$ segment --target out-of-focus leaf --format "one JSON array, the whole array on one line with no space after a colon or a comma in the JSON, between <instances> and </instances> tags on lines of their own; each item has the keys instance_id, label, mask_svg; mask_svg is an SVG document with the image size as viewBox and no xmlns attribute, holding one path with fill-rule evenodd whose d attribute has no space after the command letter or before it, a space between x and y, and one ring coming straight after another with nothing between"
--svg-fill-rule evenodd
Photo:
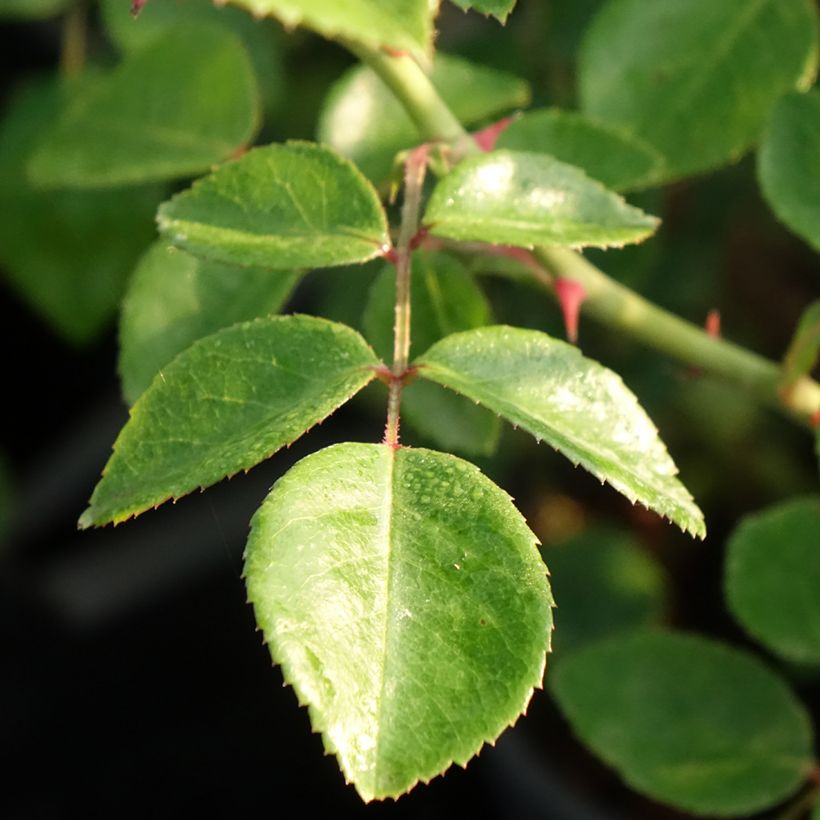
<instances>
[{"instance_id":1,"label":"out-of-focus leaf","mask_svg":"<svg viewBox=\"0 0 820 820\"><path fill-rule=\"evenodd\" d=\"M29 174L36 184L51 187L100 187L169 179L201 173L251 142L259 121L257 90L251 66L240 41L232 34L210 25L195 25L170 32L142 50L130 55L110 74L77 98L40 142L29 163Z\"/></svg>"},{"instance_id":2,"label":"out-of-focus leaf","mask_svg":"<svg viewBox=\"0 0 820 820\"><path fill-rule=\"evenodd\" d=\"M93 340L114 317L127 278L137 259L154 234L153 215L161 195L159 189L145 188L110 191L40 191L31 187L24 172L33 144L51 128L70 91L49 80L30 84L12 100L0 128L0 265L10 285L65 338L79 345Z\"/></svg>"},{"instance_id":3,"label":"out-of-focus leaf","mask_svg":"<svg viewBox=\"0 0 820 820\"><path fill-rule=\"evenodd\" d=\"M419 143L421 138L415 125L395 96L371 69L365 66L357 66L345 73L332 88L326 99L320 117L317 138L355 162L368 177L378 184L388 178L396 154ZM470 62L460 57L437 53L432 68L431 81L460 122L469 126L505 112L528 104L531 95L527 83L513 75Z\"/></svg>"},{"instance_id":4,"label":"out-of-focus leaf","mask_svg":"<svg viewBox=\"0 0 820 820\"><path fill-rule=\"evenodd\" d=\"M783 384L788 387L792 385L802 377L808 375L817 363L820 352L820 299L811 304L803 313L783 361Z\"/></svg>"},{"instance_id":5,"label":"out-of-focus leaf","mask_svg":"<svg viewBox=\"0 0 820 820\"><path fill-rule=\"evenodd\" d=\"M812 731L808 715L783 680L750 654L692 635L669 633L627 635L597 643L564 657L548 678L554 695L579 738L638 791L680 809L709 816L744 816L766 809L794 793L812 765Z\"/></svg>"},{"instance_id":6,"label":"out-of-focus leaf","mask_svg":"<svg viewBox=\"0 0 820 820\"><path fill-rule=\"evenodd\" d=\"M36 18L53 16L64 10L71 0L0 0L0 17L25 18Z\"/></svg>"},{"instance_id":7,"label":"out-of-focus leaf","mask_svg":"<svg viewBox=\"0 0 820 820\"><path fill-rule=\"evenodd\" d=\"M335 752L344 773L365 800L398 795L446 770L454 762L463 765L519 716L542 679L551 630L551 599L545 568L535 546L536 539L507 495L470 464L450 455L413 448L346 442L312 454L297 464L277 484L254 518L244 565L249 597L272 654L303 704L308 705L314 730L323 734L326 750Z\"/></svg>"},{"instance_id":8,"label":"out-of-focus leaf","mask_svg":"<svg viewBox=\"0 0 820 820\"><path fill-rule=\"evenodd\" d=\"M155 375L179 353L195 341L232 324L275 313L282 307L298 278L298 274L288 271L274 272L266 269L239 267L204 261L158 241L145 253L133 274L123 302L120 326L120 351L119 368L126 399L132 404L148 386Z\"/></svg>"},{"instance_id":9,"label":"out-of-focus leaf","mask_svg":"<svg viewBox=\"0 0 820 820\"><path fill-rule=\"evenodd\" d=\"M726 590L729 607L740 623L755 637L776 653L794 662L820 664L820 498L803 498L784 503L744 519L729 539L726 568Z\"/></svg>"},{"instance_id":10,"label":"out-of-focus leaf","mask_svg":"<svg viewBox=\"0 0 820 820\"><path fill-rule=\"evenodd\" d=\"M582 110L593 117L619 125L654 146L665 158L667 179L709 170L736 160L759 139L773 105L784 92L811 83L817 64L817 10L812 0L654 0L609 0L596 15L586 34L580 56L579 79Z\"/></svg>"},{"instance_id":11,"label":"out-of-focus leaf","mask_svg":"<svg viewBox=\"0 0 820 820\"><path fill-rule=\"evenodd\" d=\"M543 154L499 150L465 160L442 179L433 191L424 219L433 235L459 240L478 241L532 248L536 244L600 247L618 246L648 238L657 228L659 220L634 207L590 178L580 169Z\"/></svg>"}]
</instances>

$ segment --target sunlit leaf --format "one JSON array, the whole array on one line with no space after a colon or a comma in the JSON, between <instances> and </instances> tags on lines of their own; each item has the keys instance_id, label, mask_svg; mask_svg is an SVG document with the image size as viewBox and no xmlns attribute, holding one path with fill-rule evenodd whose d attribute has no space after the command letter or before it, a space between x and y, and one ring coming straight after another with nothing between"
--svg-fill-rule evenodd
<instances>
[{"instance_id":1,"label":"sunlit leaf","mask_svg":"<svg viewBox=\"0 0 820 820\"><path fill-rule=\"evenodd\" d=\"M307 456L279 481L255 517L247 549L245 575L258 622L274 656L302 703L309 706L313 730L322 732L326 749L336 754L344 774L365 800L396 796L446 770L454 762L463 765L519 716L542 679L551 626L551 596L534 537L507 495L471 465L450 455L424 450L348 442Z\"/></svg>"},{"instance_id":2,"label":"sunlit leaf","mask_svg":"<svg viewBox=\"0 0 820 820\"><path fill-rule=\"evenodd\" d=\"M480 403L549 444L630 499L659 513L698 537L705 535L704 517L681 482L676 477L677 470L654 425L617 374L583 356L577 348L537 331L498 326L454 334L439 342L416 361L420 376L444 385Z\"/></svg>"}]
</instances>

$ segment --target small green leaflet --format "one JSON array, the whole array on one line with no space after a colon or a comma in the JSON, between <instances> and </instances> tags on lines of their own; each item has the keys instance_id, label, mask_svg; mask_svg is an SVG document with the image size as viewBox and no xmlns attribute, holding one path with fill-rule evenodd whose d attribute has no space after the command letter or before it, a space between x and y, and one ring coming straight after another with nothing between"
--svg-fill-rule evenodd
<instances>
[{"instance_id":1,"label":"small green leaflet","mask_svg":"<svg viewBox=\"0 0 820 820\"><path fill-rule=\"evenodd\" d=\"M456 258L448 254L420 252L414 253L411 286L411 351L425 350L438 340L454 332L485 326L492 320L489 304L473 278ZM500 432L500 423L497 417L466 399L428 381L418 379L403 388L401 400L401 420L443 448L469 454L491 455L497 444ZM395 267L386 267L373 284L363 318L364 333L378 354L387 362L392 358L395 293Z\"/></svg>"},{"instance_id":2,"label":"small green leaflet","mask_svg":"<svg viewBox=\"0 0 820 820\"><path fill-rule=\"evenodd\" d=\"M750 634L782 657L798 663L820 664L820 498L808 497L789 501L744 519L729 539L726 569L726 591L728 604L734 615Z\"/></svg>"},{"instance_id":3,"label":"small green leaflet","mask_svg":"<svg viewBox=\"0 0 820 820\"><path fill-rule=\"evenodd\" d=\"M812 84L817 62L817 11L811 0L651 0L607 0L589 26L581 49L579 65L579 92L583 113L618 125L654 146L666 159L665 177L671 179L712 169L736 160L759 139L772 107L783 93Z\"/></svg>"},{"instance_id":4,"label":"small green leaflet","mask_svg":"<svg viewBox=\"0 0 820 820\"><path fill-rule=\"evenodd\" d=\"M47 133L75 89L75 84L61 85L55 79L28 84L10 102L0 128L0 267L11 286L64 338L75 344L87 344L97 337L115 317L127 277L145 247L154 236L153 215L162 193L157 189L143 188L108 191L44 191L32 188L23 170L39 135Z\"/></svg>"},{"instance_id":5,"label":"small green leaflet","mask_svg":"<svg viewBox=\"0 0 820 820\"><path fill-rule=\"evenodd\" d=\"M515 120L501 134L496 144L496 148L549 154L560 161L582 168L589 176L615 191L633 190L652 185L663 164L662 156L642 140L624 133L614 126L596 122L577 112L554 109L542 109L528 112Z\"/></svg>"},{"instance_id":6,"label":"small green leaflet","mask_svg":"<svg viewBox=\"0 0 820 820\"><path fill-rule=\"evenodd\" d=\"M676 477L677 470L650 419L617 374L583 356L577 348L537 331L498 326L457 333L437 343L416 362L420 376L444 385L480 403L549 444L627 497L668 518L682 529L702 538L705 534L704 517L681 482Z\"/></svg>"},{"instance_id":7,"label":"small green leaflet","mask_svg":"<svg viewBox=\"0 0 820 820\"><path fill-rule=\"evenodd\" d=\"M784 371L783 380L783 386L787 389L791 387L802 377L809 375L817 363L820 355L820 299L809 305L802 314L789 347L784 357L783 366Z\"/></svg>"},{"instance_id":8,"label":"small green leaflet","mask_svg":"<svg viewBox=\"0 0 820 820\"><path fill-rule=\"evenodd\" d=\"M816 173L807 173L807 169L820 168L820 91L814 90L804 94L791 94L784 97L775 108L758 156L758 175L764 196L778 218L787 226L811 245L815 250L820 251L820 180Z\"/></svg>"},{"instance_id":9,"label":"small green leaflet","mask_svg":"<svg viewBox=\"0 0 820 820\"><path fill-rule=\"evenodd\" d=\"M434 20L439 2L428 0L328 0L227 0L259 17L269 15L275 16L287 27L303 25L328 38L347 38L374 48L384 47L412 52L419 56L430 55L434 31Z\"/></svg>"},{"instance_id":10,"label":"small green leaflet","mask_svg":"<svg viewBox=\"0 0 820 820\"><path fill-rule=\"evenodd\" d=\"M471 9L488 16L491 15L495 17L503 24L516 5L516 0L452 0L452 2L460 8L466 11Z\"/></svg>"},{"instance_id":11,"label":"small green leaflet","mask_svg":"<svg viewBox=\"0 0 820 820\"><path fill-rule=\"evenodd\" d=\"M69 0L0 0L0 18L5 17L33 18L46 17L58 14L69 4Z\"/></svg>"},{"instance_id":12,"label":"small green leaflet","mask_svg":"<svg viewBox=\"0 0 820 820\"><path fill-rule=\"evenodd\" d=\"M659 622L663 610L664 590L660 568L629 532L596 526L557 543L545 543L542 552L550 571L550 580L557 607L555 615L556 629L553 641L553 656L562 659L564 654L611 635L650 626Z\"/></svg>"},{"instance_id":13,"label":"small green leaflet","mask_svg":"<svg viewBox=\"0 0 820 820\"><path fill-rule=\"evenodd\" d=\"M81 527L121 522L148 509L254 466L325 418L369 382L379 361L363 339L348 327L308 316L269 317L235 325L194 343L162 370L131 410L130 417L114 445L114 452L80 522Z\"/></svg>"},{"instance_id":14,"label":"small green leaflet","mask_svg":"<svg viewBox=\"0 0 820 820\"><path fill-rule=\"evenodd\" d=\"M478 241L532 248L536 244L607 247L640 241L651 235L660 223L657 219L630 205L579 169L543 154L499 150L465 160L439 182L432 194L424 219L433 235L459 240Z\"/></svg>"},{"instance_id":15,"label":"small green leaflet","mask_svg":"<svg viewBox=\"0 0 820 820\"><path fill-rule=\"evenodd\" d=\"M453 456L426 450L346 442L305 457L279 481L254 518L246 555L245 578L258 621L273 657L309 712L314 730L322 733L327 751L335 753L345 775L365 801L399 795L445 771L454 762L463 765L519 717L542 680L551 629L551 594L534 536L508 496L473 466Z\"/></svg>"},{"instance_id":16,"label":"small green leaflet","mask_svg":"<svg viewBox=\"0 0 820 820\"><path fill-rule=\"evenodd\" d=\"M281 308L299 277L293 272L231 266L200 260L158 241L144 254L132 276L122 307L120 326L120 349L119 368L126 400L132 404L148 386L155 375L179 353L195 341L232 324L275 313Z\"/></svg>"},{"instance_id":17,"label":"small green leaflet","mask_svg":"<svg viewBox=\"0 0 820 820\"><path fill-rule=\"evenodd\" d=\"M390 243L386 216L374 188L353 165L328 149L310 142L291 142L253 149L240 159L224 165L160 207L158 215L159 229L172 243L196 255L231 264L252 265L277 269L321 267L360 263L380 255Z\"/></svg>"},{"instance_id":18,"label":"small green leaflet","mask_svg":"<svg viewBox=\"0 0 820 820\"><path fill-rule=\"evenodd\" d=\"M812 766L812 734L809 716L782 680L753 656L705 638L677 633L660 633L618 637L597 643L565 657L549 675L551 691L579 738L640 792L682 810L708 816L746 816L765 809L788 797L798 788Z\"/></svg>"},{"instance_id":19,"label":"small green leaflet","mask_svg":"<svg viewBox=\"0 0 820 820\"><path fill-rule=\"evenodd\" d=\"M252 68L237 37L214 26L196 25L170 32L145 49L127 57L116 70L75 101L51 131L44 136L29 165L30 176L36 184L49 187L103 187L197 175L249 143L258 128L258 99Z\"/></svg>"},{"instance_id":20,"label":"small green leaflet","mask_svg":"<svg viewBox=\"0 0 820 820\"><path fill-rule=\"evenodd\" d=\"M318 129L318 139L352 160L369 178L378 183L383 182L390 174L396 154L422 141L417 128L395 96L369 67L360 65L347 71L332 87L323 104ZM435 88L460 122L467 126L480 123L509 110L526 106L530 99L530 89L525 81L513 75L471 62L459 57L438 52L435 57L430 77Z\"/></svg>"}]
</instances>

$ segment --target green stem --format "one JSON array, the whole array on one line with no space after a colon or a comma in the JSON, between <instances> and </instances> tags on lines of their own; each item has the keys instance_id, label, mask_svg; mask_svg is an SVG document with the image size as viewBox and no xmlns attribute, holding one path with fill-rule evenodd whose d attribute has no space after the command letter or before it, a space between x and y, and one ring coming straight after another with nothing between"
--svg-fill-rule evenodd
<instances>
[{"instance_id":1,"label":"green stem","mask_svg":"<svg viewBox=\"0 0 820 820\"><path fill-rule=\"evenodd\" d=\"M85 0L77 0L67 8L63 19L61 37L60 71L63 76L70 78L79 75L85 66L87 53L87 34L86 7Z\"/></svg>"},{"instance_id":2,"label":"green stem","mask_svg":"<svg viewBox=\"0 0 820 820\"><path fill-rule=\"evenodd\" d=\"M780 814L777 816L776 820L802 820L802 818L807 817L812 808L820 801L820 784L812 787L801 795Z\"/></svg>"},{"instance_id":3,"label":"green stem","mask_svg":"<svg viewBox=\"0 0 820 820\"><path fill-rule=\"evenodd\" d=\"M820 409L820 384L805 376L787 391L781 389L783 374L780 365L723 339L709 335L702 329L654 305L636 293L613 280L578 254L568 249L538 248L535 254L555 275L575 280L583 286L588 296L581 309L584 313L638 341L690 365L720 377L744 389L765 403L773 406L808 427ZM428 77L413 60L405 56L394 56L359 45L347 43L348 48L375 71L402 103L424 139L450 141L457 156L477 152L477 147L434 88ZM549 280L541 280L549 288Z\"/></svg>"}]
</instances>

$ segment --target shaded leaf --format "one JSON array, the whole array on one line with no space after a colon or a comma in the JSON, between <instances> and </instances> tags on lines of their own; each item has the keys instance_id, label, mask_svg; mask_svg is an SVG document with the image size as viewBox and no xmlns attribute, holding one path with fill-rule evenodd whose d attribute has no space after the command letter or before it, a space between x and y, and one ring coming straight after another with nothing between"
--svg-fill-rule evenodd
<instances>
[{"instance_id":1,"label":"shaded leaf","mask_svg":"<svg viewBox=\"0 0 820 820\"><path fill-rule=\"evenodd\" d=\"M783 383L788 386L792 385L802 377L808 375L817 364L820 353L820 300L814 302L805 309L799 321L783 362Z\"/></svg>"},{"instance_id":2,"label":"shaded leaf","mask_svg":"<svg viewBox=\"0 0 820 820\"><path fill-rule=\"evenodd\" d=\"M131 409L130 418L114 445L114 452L79 524L83 527L125 520L167 500L174 499L259 463L324 419L371 380L378 360L362 338L350 328L307 316L269 317L235 325L194 343L165 367Z\"/></svg>"},{"instance_id":3,"label":"shaded leaf","mask_svg":"<svg viewBox=\"0 0 820 820\"><path fill-rule=\"evenodd\" d=\"M805 94L790 94L781 99L774 111L758 155L758 175L764 196L778 218L788 227L811 245L815 250L820 251L820 180L816 174L806 171L820 166L820 91L814 90Z\"/></svg>"},{"instance_id":4,"label":"shaded leaf","mask_svg":"<svg viewBox=\"0 0 820 820\"><path fill-rule=\"evenodd\" d=\"M452 389L480 403L549 444L636 503L636 501L670 519L682 529L700 537L705 534L704 517L676 476L677 470L650 419L617 374L583 356L577 348L537 331L498 326L454 334L437 343L416 362L420 375Z\"/></svg>"},{"instance_id":5,"label":"shaded leaf","mask_svg":"<svg viewBox=\"0 0 820 820\"><path fill-rule=\"evenodd\" d=\"M667 161L666 176L670 179L712 169L736 160L759 139L772 106L783 93L812 81L817 61L817 14L812 0L680 0L608 0L588 29L580 54L579 82L582 111L594 117L623 126L628 132L643 138L661 152Z\"/></svg>"},{"instance_id":6,"label":"shaded leaf","mask_svg":"<svg viewBox=\"0 0 820 820\"><path fill-rule=\"evenodd\" d=\"M462 765L519 716L542 679L551 626L551 600L547 578L531 532L507 495L472 466L456 457L426 450L347 442L306 457L279 481L254 518L246 555L245 576L257 618L273 656L302 703L309 706L313 729L322 732L326 749L336 753L343 772L365 800L398 795L446 770L453 761Z\"/></svg>"},{"instance_id":7,"label":"shaded leaf","mask_svg":"<svg viewBox=\"0 0 820 820\"><path fill-rule=\"evenodd\" d=\"M653 798L689 812L711 816L744 816L772 806L796 791L811 765L811 727L807 714L782 680L750 654L690 634L659 633L618 637L591 646L565 657L550 674L551 690L578 737L637 790Z\"/></svg>"},{"instance_id":8,"label":"shaded leaf","mask_svg":"<svg viewBox=\"0 0 820 820\"><path fill-rule=\"evenodd\" d=\"M32 188L23 172L33 146L40 135L49 131L74 86L64 89L52 80L30 84L12 99L0 128L0 265L11 286L66 339L77 344L91 342L115 316L126 279L137 259L154 234L153 215L161 195L159 189L146 188L111 191L61 191L45 192Z\"/></svg>"},{"instance_id":9,"label":"shaded leaf","mask_svg":"<svg viewBox=\"0 0 820 820\"><path fill-rule=\"evenodd\" d=\"M432 234L458 240L469 240L528 247L536 245L617 246L644 239L655 231L659 222L591 179L580 169L543 154L499 150L463 161L440 181L434 190L424 218Z\"/></svg>"},{"instance_id":10,"label":"shaded leaf","mask_svg":"<svg viewBox=\"0 0 820 820\"><path fill-rule=\"evenodd\" d=\"M232 324L278 312L298 279L295 272L273 272L266 269L237 267L200 260L158 241L145 253L133 274L122 306L119 368L126 399L131 403L146 389L155 375L179 353L195 341Z\"/></svg>"},{"instance_id":11,"label":"shaded leaf","mask_svg":"<svg viewBox=\"0 0 820 820\"><path fill-rule=\"evenodd\" d=\"M395 96L369 67L359 65L349 70L334 84L326 98L320 116L317 138L355 162L367 176L376 182L383 182L390 174L396 154L423 141L417 128ZM430 80L459 121L468 127L514 108L526 106L530 98L529 86L525 81L513 75L470 62L460 57L436 53Z\"/></svg>"},{"instance_id":12,"label":"shaded leaf","mask_svg":"<svg viewBox=\"0 0 820 820\"><path fill-rule=\"evenodd\" d=\"M496 144L497 148L548 154L561 161L584 169L589 176L616 191L631 190L652 185L664 162L660 154L640 139L622 133L618 128L592 120L577 112L554 109L543 109L528 112L511 123L501 134Z\"/></svg>"},{"instance_id":13,"label":"shaded leaf","mask_svg":"<svg viewBox=\"0 0 820 820\"><path fill-rule=\"evenodd\" d=\"M820 663L820 498L801 498L781 504L744 519L734 531L729 541L726 568L726 593L730 610L749 633L775 652L790 660L800 663Z\"/></svg>"},{"instance_id":14,"label":"shaded leaf","mask_svg":"<svg viewBox=\"0 0 820 820\"><path fill-rule=\"evenodd\" d=\"M417 252L414 256L411 283L411 352L425 350L438 340L454 332L488 325L492 318L488 303L473 278L453 256L442 253ZM500 424L497 417L466 399L429 382L417 380L403 388L401 402L401 420L443 448L471 454L492 454L500 434ZM395 293L395 269L390 265L384 269L372 286L363 319L365 334L384 361L392 360Z\"/></svg>"},{"instance_id":15,"label":"shaded leaf","mask_svg":"<svg viewBox=\"0 0 820 820\"><path fill-rule=\"evenodd\" d=\"M541 550L550 570L550 579L557 606L555 615L556 627L553 651L561 658L564 652L574 651L587 644L620 632L637 629L657 623L662 613L664 593L662 577L658 566L628 532L600 527L589 529L556 544L548 544Z\"/></svg>"},{"instance_id":16,"label":"shaded leaf","mask_svg":"<svg viewBox=\"0 0 820 820\"><path fill-rule=\"evenodd\" d=\"M210 0L164 0L148 3L141 11L137 20L132 16L129 3L122 0L102 0L100 7L106 31L119 47L126 52L138 51L150 45L173 30L199 23L215 24L224 27L238 36L246 49L254 70L258 86L266 108L270 108L278 102L282 94L284 83L279 30L274 22L255 20L239 8L217 6Z\"/></svg>"},{"instance_id":17,"label":"shaded leaf","mask_svg":"<svg viewBox=\"0 0 820 820\"><path fill-rule=\"evenodd\" d=\"M249 143L258 127L258 98L252 69L243 47L235 36L214 26L194 25L169 32L142 50L130 55L110 74L73 102L51 131L46 134L32 156L28 171L34 182L47 187L97 187L169 179L201 173Z\"/></svg>"},{"instance_id":18,"label":"shaded leaf","mask_svg":"<svg viewBox=\"0 0 820 820\"><path fill-rule=\"evenodd\" d=\"M0 0L0 17L38 18L52 16L60 13L69 4L69 0Z\"/></svg>"},{"instance_id":19,"label":"shaded leaf","mask_svg":"<svg viewBox=\"0 0 820 820\"><path fill-rule=\"evenodd\" d=\"M507 18L512 11L516 4L516 0L452 0L453 3L465 11L471 9L488 16L491 15L497 18L501 23L505 23Z\"/></svg>"},{"instance_id":20,"label":"shaded leaf","mask_svg":"<svg viewBox=\"0 0 820 820\"><path fill-rule=\"evenodd\" d=\"M431 50L434 31L434 19L439 4L430 0L347 0L343 3L333 0L227 0L257 16L274 15L287 27L303 25L328 38L348 38L375 48L383 47L414 52L418 55L425 55Z\"/></svg>"},{"instance_id":21,"label":"shaded leaf","mask_svg":"<svg viewBox=\"0 0 820 820\"><path fill-rule=\"evenodd\" d=\"M352 164L322 146L305 142L291 142L253 149L240 159L224 165L160 207L158 218L160 230L172 243L192 253L231 264L261 266L275 269L332 266L364 262L379 255L390 242L385 213L372 186Z\"/></svg>"}]
</instances>

